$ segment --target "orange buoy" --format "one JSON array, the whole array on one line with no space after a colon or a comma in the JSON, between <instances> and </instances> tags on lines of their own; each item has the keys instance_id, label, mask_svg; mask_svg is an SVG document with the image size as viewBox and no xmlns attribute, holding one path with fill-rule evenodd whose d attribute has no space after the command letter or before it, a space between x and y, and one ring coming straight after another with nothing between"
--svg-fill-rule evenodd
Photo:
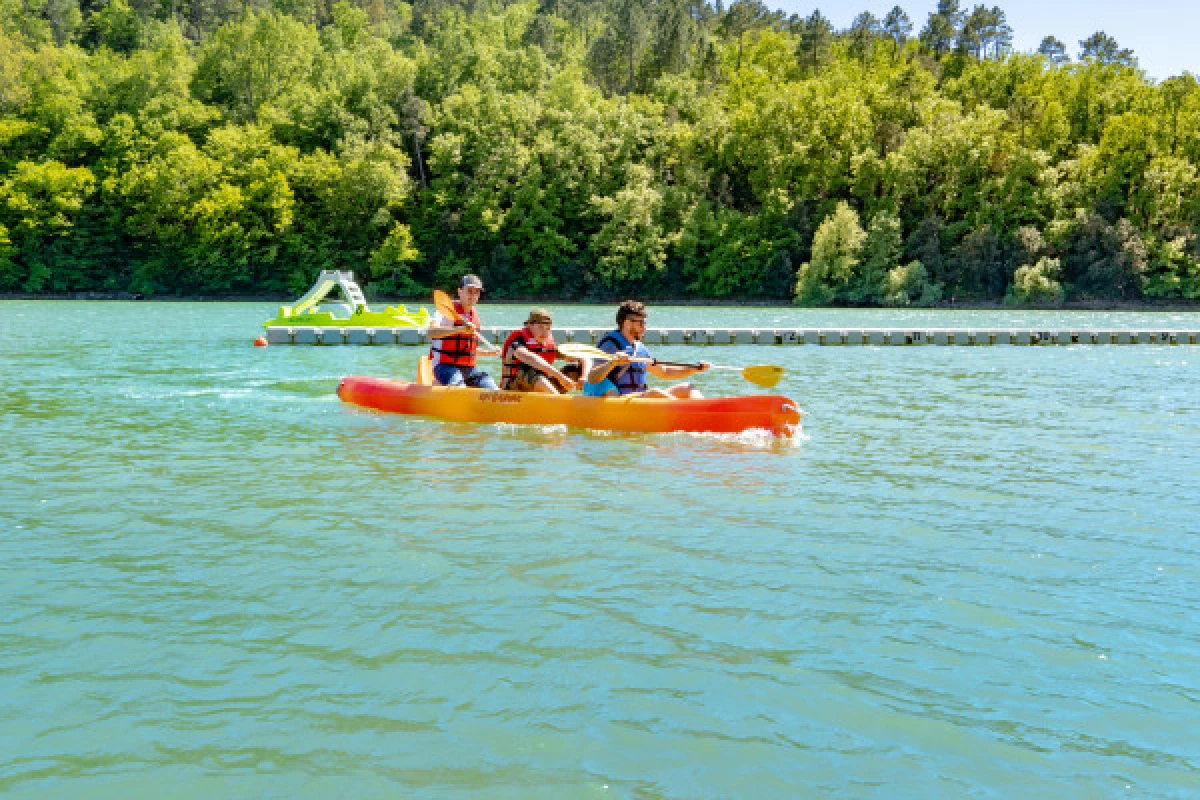
<instances>
[{"instance_id":1,"label":"orange buoy","mask_svg":"<svg viewBox=\"0 0 1200 800\"><path fill-rule=\"evenodd\" d=\"M256 338L253 343L255 347L264 347L268 346L268 341L266 337L262 336Z\"/></svg>"}]
</instances>

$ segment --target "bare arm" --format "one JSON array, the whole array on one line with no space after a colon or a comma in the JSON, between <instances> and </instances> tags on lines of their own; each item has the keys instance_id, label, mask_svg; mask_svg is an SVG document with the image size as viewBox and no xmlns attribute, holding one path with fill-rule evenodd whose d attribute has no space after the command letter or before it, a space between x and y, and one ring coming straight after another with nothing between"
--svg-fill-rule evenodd
<instances>
[{"instance_id":1,"label":"bare arm","mask_svg":"<svg viewBox=\"0 0 1200 800\"><path fill-rule=\"evenodd\" d=\"M432 339L439 339L467 332L475 333L474 325L464 320L453 320L438 312L433 318L426 334Z\"/></svg>"},{"instance_id":2,"label":"bare arm","mask_svg":"<svg viewBox=\"0 0 1200 800\"><path fill-rule=\"evenodd\" d=\"M468 326L430 326L427 330L428 337L432 339L439 339L467 332L473 332L472 328Z\"/></svg>"},{"instance_id":3,"label":"bare arm","mask_svg":"<svg viewBox=\"0 0 1200 800\"><path fill-rule=\"evenodd\" d=\"M700 367L682 366L667 366L653 361L648 367L649 372L657 377L667 380L676 380L686 378L703 371L707 370L710 365L706 362L701 362Z\"/></svg>"},{"instance_id":4,"label":"bare arm","mask_svg":"<svg viewBox=\"0 0 1200 800\"><path fill-rule=\"evenodd\" d=\"M459 334L468 333L475 336L484 348L481 352L493 355L499 352L498 348L485 338L472 323L466 320L461 320L458 324L450 325L451 320L444 317L439 313L434 319L432 324L426 330L427 336L431 339L440 339Z\"/></svg>"},{"instance_id":5,"label":"bare arm","mask_svg":"<svg viewBox=\"0 0 1200 800\"><path fill-rule=\"evenodd\" d=\"M614 355L611 360L600 361L587 373L586 378L587 382L592 383L598 383L606 379L613 370L630 363L629 356L623 352Z\"/></svg>"},{"instance_id":6,"label":"bare arm","mask_svg":"<svg viewBox=\"0 0 1200 800\"><path fill-rule=\"evenodd\" d=\"M523 346L518 346L513 352L513 356L518 360L537 369L545 374L557 377L565 384L571 384L571 382L555 367L540 356L531 352Z\"/></svg>"}]
</instances>

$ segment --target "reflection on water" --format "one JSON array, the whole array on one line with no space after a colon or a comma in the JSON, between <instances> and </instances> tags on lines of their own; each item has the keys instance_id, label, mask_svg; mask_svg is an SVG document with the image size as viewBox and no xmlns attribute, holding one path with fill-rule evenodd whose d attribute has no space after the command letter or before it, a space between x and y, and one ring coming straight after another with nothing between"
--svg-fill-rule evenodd
<instances>
[{"instance_id":1,"label":"reflection on water","mask_svg":"<svg viewBox=\"0 0 1200 800\"><path fill-rule=\"evenodd\" d=\"M12 303L0 317L0 350L11 381L0 399L0 428L10 469L0 491L0 794L49 795L238 795L731 797L889 794L1189 797L1200 793L1194 731L1200 696L1200 625L1193 577L1198 571L1200 364L1192 348L724 348L724 364L779 363L789 371L780 389L809 411L798 437L609 434L554 427L455 424L367 412L341 404L332 393L341 374L410 376L419 352L400 348L250 348L256 325L275 309L219 304ZM681 310L734 326L762 309ZM736 376L704 376L710 395L746 391ZM674 347L681 359L714 352Z\"/></svg>"}]
</instances>

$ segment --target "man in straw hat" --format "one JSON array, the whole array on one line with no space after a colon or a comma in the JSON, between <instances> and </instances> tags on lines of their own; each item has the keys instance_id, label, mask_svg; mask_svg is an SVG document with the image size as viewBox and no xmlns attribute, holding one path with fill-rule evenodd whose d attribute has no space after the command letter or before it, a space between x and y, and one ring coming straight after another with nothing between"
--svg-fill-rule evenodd
<instances>
[{"instance_id":1,"label":"man in straw hat","mask_svg":"<svg viewBox=\"0 0 1200 800\"><path fill-rule=\"evenodd\" d=\"M564 366L562 371L554 365L560 355L552 333L552 318L550 312L543 308L534 308L530 312L523 327L511 333L503 344L501 354L503 364L502 389L524 392L538 392L556 394L572 391L578 384L564 373L571 365Z\"/></svg>"}]
</instances>

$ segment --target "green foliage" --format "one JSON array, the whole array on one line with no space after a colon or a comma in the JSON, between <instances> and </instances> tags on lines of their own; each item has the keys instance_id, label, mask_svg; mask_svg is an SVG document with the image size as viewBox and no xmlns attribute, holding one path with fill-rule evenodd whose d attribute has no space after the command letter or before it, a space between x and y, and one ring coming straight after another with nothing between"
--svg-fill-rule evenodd
<instances>
[{"instance_id":1,"label":"green foliage","mask_svg":"<svg viewBox=\"0 0 1200 800\"><path fill-rule=\"evenodd\" d=\"M67 237L85 204L95 189L95 176L86 167L72 168L56 161L37 163L22 161L17 164L12 173L0 183L0 225L7 229L4 241L0 241L0 249L8 251L10 246L21 255L21 264L15 265L7 258L8 265L0 275L4 289L20 288L24 291L37 292L49 288L53 283L55 263L53 247L55 240Z\"/></svg>"},{"instance_id":2,"label":"green foliage","mask_svg":"<svg viewBox=\"0 0 1200 800\"><path fill-rule=\"evenodd\" d=\"M647 168L635 165L630 170L629 182L611 197L594 197L592 202L598 217L604 221L592 239L592 246L596 261L596 274L602 285L612 288L623 288L644 280L648 276L663 270L666 263L666 251L670 241L659 223L663 202L662 193L651 186L651 175Z\"/></svg>"},{"instance_id":3,"label":"green foliage","mask_svg":"<svg viewBox=\"0 0 1200 800\"><path fill-rule=\"evenodd\" d=\"M743 296L760 293L772 298L790 298L794 295L796 278L793 262L797 236L787 217L748 214L702 201L694 206L687 215L677 248L681 261L681 269L689 289L699 294L716 297Z\"/></svg>"},{"instance_id":4,"label":"green foliage","mask_svg":"<svg viewBox=\"0 0 1200 800\"><path fill-rule=\"evenodd\" d=\"M884 301L887 276L898 264L902 255L903 247L901 223L895 214L885 210L874 215L867 230L862 255L862 262L858 280L847 296L850 301L861 304L876 304Z\"/></svg>"},{"instance_id":5,"label":"green foliage","mask_svg":"<svg viewBox=\"0 0 1200 800\"><path fill-rule=\"evenodd\" d=\"M414 294L420 292L422 287L413 280L411 274L411 266L420 256L419 251L415 248L411 231L407 225L397 223L369 259L370 273L376 292L385 293Z\"/></svg>"},{"instance_id":6,"label":"green foliage","mask_svg":"<svg viewBox=\"0 0 1200 800\"><path fill-rule=\"evenodd\" d=\"M139 47L142 41L144 25L142 17L124 0L110 0L100 10L93 14L90 21L96 41L100 44L116 52L127 54L131 53Z\"/></svg>"},{"instance_id":7,"label":"green foliage","mask_svg":"<svg viewBox=\"0 0 1200 800\"><path fill-rule=\"evenodd\" d=\"M42 7L42 13L49 25L55 43L61 46L71 42L83 23L83 18L78 0L44 0Z\"/></svg>"},{"instance_id":8,"label":"green foliage","mask_svg":"<svg viewBox=\"0 0 1200 800\"><path fill-rule=\"evenodd\" d=\"M1080 58L1085 59L1090 59L1103 64L1119 64L1130 66L1137 64L1132 50L1121 48L1115 39L1103 31L1098 31L1080 42Z\"/></svg>"},{"instance_id":9,"label":"green foliage","mask_svg":"<svg viewBox=\"0 0 1200 800\"><path fill-rule=\"evenodd\" d=\"M927 271L921 261L913 261L905 265L896 267L889 271L885 279L883 289L883 303L889 306L933 306L941 299L942 291L941 285L930 281Z\"/></svg>"},{"instance_id":10,"label":"green foliage","mask_svg":"<svg viewBox=\"0 0 1200 800\"><path fill-rule=\"evenodd\" d=\"M1063 286L1059 281L1061 270L1059 259L1043 257L1034 265L1021 266L1016 271L1006 299L1010 304L1031 305L1045 305L1058 306L1062 304L1065 294Z\"/></svg>"},{"instance_id":11,"label":"green foliage","mask_svg":"<svg viewBox=\"0 0 1200 800\"><path fill-rule=\"evenodd\" d=\"M844 202L838 204L833 213L818 227L813 241L811 261L800 266L795 293L797 302L806 305L822 305L850 299L862 282L862 276L859 269L863 248L868 236L861 227L858 214Z\"/></svg>"},{"instance_id":12,"label":"green foliage","mask_svg":"<svg viewBox=\"0 0 1200 800\"><path fill-rule=\"evenodd\" d=\"M1200 299L1200 247L1195 235L1179 237L1158 243L1152 253L1144 291L1147 296L1159 298L1168 297L1182 297L1188 299Z\"/></svg>"},{"instance_id":13,"label":"green foliage","mask_svg":"<svg viewBox=\"0 0 1200 800\"><path fill-rule=\"evenodd\" d=\"M948 298L1036 303L1078 300L1195 299L1200 292L1200 84L1188 74L1155 84L1137 70L1135 57L1101 32L1083 41L1080 61L1051 35L1034 54L1014 53L1003 8L940 0L914 40L914 21L898 6L879 20L866 11L841 32L819 11L788 17L757 0L720 4L682 0L531 0L509 3L279 0L270 3L0 0L0 289L10 291L138 290L154 293L289 292L304 288L319 269L356 269L374 292L414 293L472 270L485 275L491 296L609 297L627 294L792 298L805 303L928 305Z\"/></svg>"},{"instance_id":14,"label":"green foliage","mask_svg":"<svg viewBox=\"0 0 1200 800\"><path fill-rule=\"evenodd\" d=\"M1067 232L1063 248L1063 276L1075 293L1085 297L1107 299L1134 299L1142 295L1144 274L1147 268L1147 248L1132 224L1124 218L1112 225L1094 212L1081 212Z\"/></svg>"},{"instance_id":15,"label":"green foliage","mask_svg":"<svg viewBox=\"0 0 1200 800\"><path fill-rule=\"evenodd\" d=\"M9 287L19 285L20 277L16 272L16 266L12 260L14 249L6 227L0 223L0 286Z\"/></svg>"},{"instance_id":16,"label":"green foliage","mask_svg":"<svg viewBox=\"0 0 1200 800\"><path fill-rule=\"evenodd\" d=\"M1012 277L1012 272L1003 243L993 228L986 223L981 227L970 231L963 236L954 254L951 272L953 283L969 296L987 297L1002 294Z\"/></svg>"},{"instance_id":17,"label":"green foliage","mask_svg":"<svg viewBox=\"0 0 1200 800\"><path fill-rule=\"evenodd\" d=\"M228 109L237 119L253 121L263 105L290 92L309 76L319 47L318 40L313 29L290 17L272 12L259 14L251 10L241 18L218 29L200 52L192 87L199 97Z\"/></svg>"},{"instance_id":18,"label":"green foliage","mask_svg":"<svg viewBox=\"0 0 1200 800\"><path fill-rule=\"evenodd\" d=\"M814 73L830 61L832 56L833 28L828 19L818 10L814 10L803 22L797 47L797 58L801 66Z\"/></svg>"}]
</instances>

